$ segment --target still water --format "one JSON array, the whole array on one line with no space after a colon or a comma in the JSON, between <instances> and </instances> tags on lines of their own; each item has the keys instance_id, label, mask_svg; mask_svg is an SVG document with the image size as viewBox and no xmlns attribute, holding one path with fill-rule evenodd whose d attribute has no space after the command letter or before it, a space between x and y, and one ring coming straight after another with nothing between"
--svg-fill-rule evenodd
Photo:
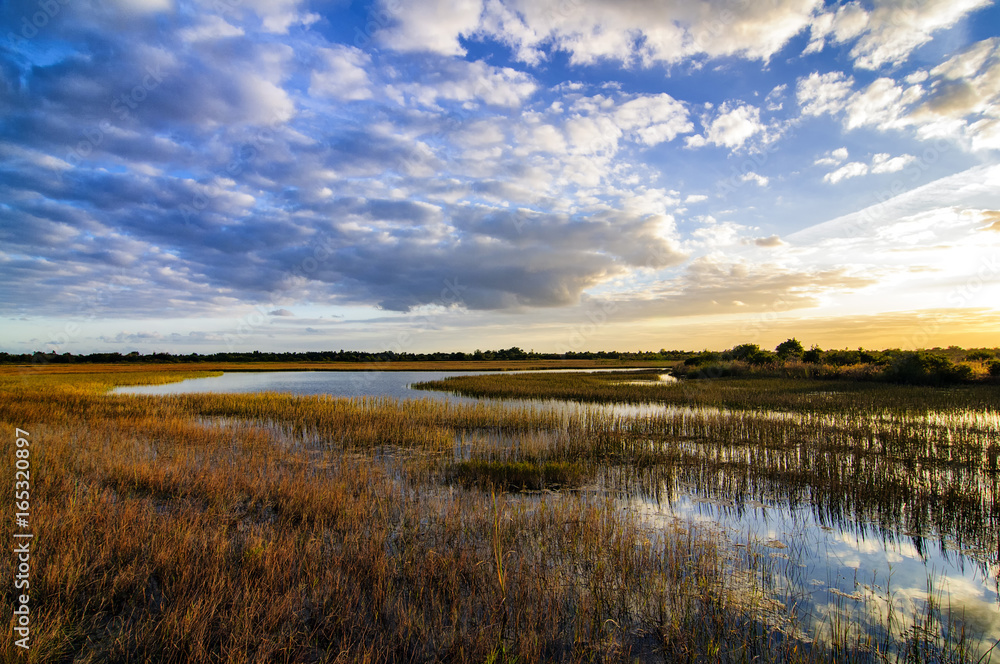
<instances>
[{"instance_id":1,"label":"still water","mask_svg":"<svg viewBox=\"0 0 1000 664\"><path fill-rule=\"evenodd\" d=\"M773 595L794 608L803 626L819 636L840 616L861 622L883 620L891 610L901 633L913 628L913 616L922 612L930 596L951 610L985 650L1000 640L1000 551L974 550L955 539L956 534L932 528L920 533L909 532L904 523L883 522L877 525L864 519L875 515L862 509L839 509L835 499L812 495L794 501L772 486L771 493L745 490L753 483L728 474L721 482L745 488L721 492L703 477L685 477L682 471L651 491L648 482L642 490L618 493L620 504L655 529L665 529L676 519L716 527L736 547L773 559ZM455 403L477 403L477 399L442 392L413 390L411 384L448 377L499 372L411 372L346 371L342 372L238 372L162 385L118 388L117 393L161 395L202 392L250 392L273 391L305 395L324 394L346 397L372 396L399 399L425 399ZM692 408L654 404L580 404L556 400L502 401L511 407L551 408L570 413L602 412L628 418L677 413L697 415L725 412L717 408ZM788 413L770 413L775 419L798 420L801 416ZM996 430L995 414L981 424L988 430Z\"/></svg>"}]
</instances>

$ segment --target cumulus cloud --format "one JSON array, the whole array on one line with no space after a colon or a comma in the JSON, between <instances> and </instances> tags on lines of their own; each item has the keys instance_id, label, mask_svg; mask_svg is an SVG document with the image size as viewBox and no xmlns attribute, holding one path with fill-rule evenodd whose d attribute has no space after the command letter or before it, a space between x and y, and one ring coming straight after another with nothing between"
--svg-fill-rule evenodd
<instances>
[{"instance_id":1,"label":"cumulus cloud","mask_svg":"<svg viewBox=\"0 0 1000 664\"><path fill-rule=\"evenodd\" d=\"M720 56L738 55L766 61L809 24L818 0L778 0L772 3L750 3L735 5L721 1L664 4L649 0L622 4L603 0L580 0L569 7L557 0L511 0L484 2L468 0L460 3L431 2L416 6L384 2L383 9L393 20L379 35L381 45L401 50L421 50L450 55L463 54L460 39L484 35L508 44L522 61L533 64L545 58L547 49L567 52L573 64L591 64L601 60L645 63L675 63L695 55ZM728 20L720 22L719 15L725 15Z\"/></svg>"},{"instance_id":2,"label":"cumulus cloud","mask_svg":"<svg viewBox=\"0 0 1000 664\"><path fill-rule=\"evenodd\" d=\"M850 162L836 170L825 175L823 181L835 184L843 180L864 175L869 172L869 166L861 162Z\"/></svg>"},{"instance_id":3,"label":"cumulus cloud","mask_svg":"<svg viewBox=\"0 0 1000 664\"><path fill-rule=\"evenodd\" d=\"M819 115L838 112L844 108L846 99L851 95L853 79L840 72L830 72L823 74L815 72L806 77L799 79L796 91L796 97L799 105L804 115Z\"/></svg>"},{"instance_id":4,"label":"cumulus cloud","mask_svg":"<svg viewBox=\"0 0 1000 664\"><path fill-rule=\"evenodd\" d=\"M917 159L912 155L906 154L894 157L887 153L878 153L873 155L869 164L856 161L848 163L833 171L826 174L823 179L826 182L834 184L847 179L858 177L868 174L881 174L898 172ZM815 163L818 165L833 165L843 160L820 159ZM847 157L846 148L843 153L843 159Z\"/></svg>"},{"instance_id":5,"label":"cumulus cloud","mask_svg":"<svg viewBox=\"0 0 1000 664\"><path fill-rule=\"evenodd\" d=\"M913 156L908 154L894 157L887 153L879 153L873 156L871 166L871 172L876 174L883 173L891 173L901 171L909 164L917 159Z\"/></svg>"},{"instance_id":6,"label":"cumulus cloud","mask_svg":"<svg viewBox=\"0 0 1000 664\"><path fill-rule=\"evenodd\" d=\"M423 105L431 105L442 101L471 102L481 102L493 106L516 107L520 105L534 93L538 87L531 75L506 67L495 67L481 61L471 62L453 59L442 59L414 82L401 84L400 89Z\"/></svg>"},{"instance_id":7,"label":"cumulus cloud","mask_svg":"<svg viewBox=\"0 0 1000 664\"><path fill-rule=\"evenodd\" d=\"M745 173L740 176L740 180L744 182L752 182L762 187L766 187L769 183L769 178L751 171Z\"/></svg>"},{"instance_id":8,"label":"cumulus cloud","mask_svg":"<svg viewBox=\"0 0 1000 664\"><path fill-rule=\"evenodd\" d=\"M849 130L945 127L981 150L1000 141L1000 119L995 117L996 43L988 40L903 78L883 73L859 83L843 72L815 73L789 86L770 84L745 101L729 99L724 88L692 101L671 76L709 70L708 58L736 57L719 65L722 79L742 60L768 61L818 17L830 15L828 26L814 30L824 43L862 39L872 31L855 6L827 10L818 0L781 0L771 3L616 3L584 0L569 14L544 1L386 3L366 17L374 28L353 46L328 41L333 31L300 0L248 0L224 10L206 3L193 12L154 1L120 17L113 6L62 4L67 18L21 50L0 50L0 272L5 284L0 300L6 311L150 318L211 317L257 301L281 325L295 327L296 304L377 306L390 311L572 309L598 290L643 279L660 280L661 312L751 310L775 294L790 293L807 305L823 290L795 268L731 264L698 256L719 247L782 259L791 251L757 251L784 245L779 236L753 237L755 226L686 218L681 206L705 203L711 190L720 168L733 174L729 181L768 187L783 164L757 148L774 145L795 112L784 103L793 88L803 116L835 116ZM874 157L851 160L838 135L829 143L804 148L826 170L863 167L869 173L896 173L911 163L917 148L873 144ZM720 218L767 214L746 201L773 192L739 187ZM555 82L554 57L582 80ZM687 145L719 146L730 155L682 150ZM606 76L601 67L631 67L629 76ZM0 9L8 21L31 2ZM777 201L794 167L773 184ZM831 281L850 288L849 275L831 274ZM662 76L671 95L652 87ZM731 12L732 21L717 22L720 10ZM745 276L746 289L726 284Z\"/></svg>"},{"instance_id":9,"label":"cumulus cloud","mask_svg":"<svg viewBox=\"0 0 1000 664\"><path fill-rule=\"evenodd\" d=\"M371 84L366 69L371 63L370 56L353 47L340 46L333 48L317 48L317 58L321 63L318 68L313 70L310 76L309 94L313 96L332 97L347 101L368 99L372 97Z\"/></svg>"},{"instance_id":10,"label":"cumulus cloud","mask_svg":"<svg viewBox=\"0 0 1000 664\"><path fill-rule=\"evenodd\" d=\"M822 157L815 160L813 165L820 165L831 166L839 164L846 160L850 154L845 146L827 153Z\"/></svg>"},{"instance_id":11,"label":"cumulus cloud","mask_svg":"<svg viewBox=\"0 0 1000 664\"><path fill-rule=\"evenodd\" d=\"M722 105L713 119L705 123L705 134L688 137L687 145L691 147L700 147L707 144L712 144L734 149L740 148L750 139L756 135L766 133L766 128L760 119L760 109L746 104L732 104L728 102Z\"/></svg>"},{"instance_id":12,"label":"cumulus cloud","mask_svg":"<svg viewBox=\"0 0 1000 664\"><path fill-rule=\"evenodd\" d=\"M796 94L803 116L831 115L842 118L846 129L874 128L880 131L909 130L922 139L943 138L957 140L974 150L989 150L1000 146L998 121L994 112L1000 100L1000 39L991 38L972 44L933 68L917 70L899 79L883 75L861 89L853 90L854 80L841 72L815 73L799 79Z\"/></svg>"},{"instance_id":13,"label":"cumulus cloud","mask_svg":"<svg viewBox=\"0 0 1000 664\"><path fill-rule=\"evenodd\" d=\"M906 61L914 50L932 40L935 32L951 27L974 11L989 4L989 0L931 0L918 3L879 3L867 10L858 2L850 2L819 14L810 25L811 38L806 53L821 51L827 43L842 44L856 39L850 53L856 67L875 70L888 66L897 66Z\"/></svg>"}]
</instances>

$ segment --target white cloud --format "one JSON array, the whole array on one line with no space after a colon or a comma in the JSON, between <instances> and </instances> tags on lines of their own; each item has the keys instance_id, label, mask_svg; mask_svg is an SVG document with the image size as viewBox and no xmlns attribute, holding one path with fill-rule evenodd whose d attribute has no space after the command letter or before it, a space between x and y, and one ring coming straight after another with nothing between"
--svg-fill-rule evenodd
<instances>
[{"instance_id":1,"label":"white cloud","mask_svg":"<svg viewBox=\"0 0 1000 664\"><path fill-rule=\"evenodd\" d=\"M906 154L893 158L887 153L879 153L873 156L871 167L871 172L876 174L897 172L902 170L909 164L917 159L912 155Z\"/></svg>"},{"instance_id":2,"label":"white cloud","mask_svg":"<svg viewBox=\"0 0 1000 664\"><path fill-rule=\"evenodd\" d=\"M859 35L868 27L868 13L856 2L850 2L832 11L819 14L813 21L810 27L811 35L810 42L803 54L822 51L826 44L827 40L837 43L842 43Z\"/></svg>"},{"instance_id":3,"label":"white cloud","mask_svg":"<svg viewBox=\"0 0 1000 664\"><path fill-rule=\"evenodd\" d=\"M711 122L707 123L705 132L702 137L690 137L687 144L691 147L699 147L708 143L735 149L742 147L747 141L756 134L765 132L766 128L760 120L760 112L758 108L746 104L730 105L728 102L719 107L719 113Z\"/></svg>"},{"instance_id":4,"label":"white cloud","mask_svg":"<svg viewBox=\"0 0 1000 664\"><path fill-rule=\"evenodd\" d=\"M318 70L314 69L311 74L309 92L310 96L320 96L331 97L347 101L368 99L373 96L370 87L370 81L365 68L371 64L370 57L365 53L353 47L339 46L335 48L318 48L317 57L323 64L323 68Z\"/></svg>"},{"instance_id":5,"label":"white cloud","mask_svg":"<svg viewBox=\"0 0 1000 664\"><path fill-rule=\"evenodd\" d=\"M995 144L995 125L1000 105L1000 38L991 38L973 44L930 70L917 70L899 81L887 76L879 77L861 91L851 92L852 79L839 72L824 74L815 73L799 80L797 96L804 115L843 114L845 128L849 130L864 127L871 127L881 131L910 129L922 140L941 138L959 141L972 150L992 149Z\"/></svg>"},{"instance_id":6,"label":"white cloud","mask_svg":"<svg viewBox=\"0 0 1000 664\"><path fill-rule=\"evenodd\" d=\"M733 3L723 0L695 3L663 3L656 0L637 0L627 3L611 3L600 0L575 0L570 4L557 0L462 0L454 3L440 0L418 5L384 2L382 8L394 21L377 35L382 45L399 51L422 50L449 55L464 55L458 37L486 35L510 46L518 59L533 65L546 57L545 48L568 53L572 64L591 64L604 59L630 63L676 63L701 53L712 57L736 55L766 61L808 25L821 0L778 0L766 3Z\"/></svg>"},{"instance_id":7,"label":"white cloud","mask_svg":"<svg viewBox=\"0 0 1000 664\"><path fill-rule=\"evenodd\" d=\"M850 154L845 146L829 152L825 156L814 161L814 165L822 165L831 166L839 164L846 160Z\"/></svg>"},{"instance_id":8,"label":"white cloud","mask_svg":"<svg viewBox=\"0 0 1000 664\"><path fill-rule=\"evenodd\" d=\"M481 102L492 106L517 107L524 103L537 89L537 82L529 75L507 67L496 67L481 61L469 62L462 60L450 59L439 62L435 70L424 76L419 82L402 84L401 88L421 105L432 106L439 100L445 100L469 103Z\"/></svg>"},{"instance_id":9,"label":"white cloud","mask_svg":"<svg viewBox=\"0 0 1000 664\"><path fill-rule=\"evenodd\" d=\"M954 25L962 18L974 10L989 4L990 0L924 0L915 3L891 2L877 5L869 15L866 29L850 53L855 59L855 66L868 69L878 69L886 65L896 66L907 60L913 50L931 40L934 32Z\"/></svg>"},{"instance_id":10,"label":"white cloud","mask_svg":"<svg viewBox=\"0 0 1000 664\"><path fill-rule=\"evenodd\" d=\"M868 173L869 169L869 165L859 162L849 162L840 168L824 176L823 181L835 184L843 180L864 175Z\"/></svg>"},{"instance_id":11,"label":"white cloud","mask_svg":"<svg viewBox=\"0 0 1000 664\"><path fill-rule=\"evenodd\" d=\"M319 15L302 10L299 6L303 0L241 0L241 3L230 3L228 4L246 6L257 14L265 31L276 34L287 34L290 27L297 25L309 26L320 19Z\"/></svg>"},{"instance_id":12,"label":"white cloud","mask_svg":"<svg viewBox=\"0 0 1000 664\"><path fill-rule=\"evenodd\" d=\"M908 124L904 116L907 105L919 97L921 90L917 85L906 89L897 85L893 79L883 77L874 81L864 90L853 95L847 106L846 128L851 129L871 125L883 130L903 127Z\"/></svg>"},{"instance_id":13,"label":"white cloud","mask_svg":"<svg viewBox=\"0 0 1000 664\"><path fill-rule=\"evenodd\" d=\"M708 200L708 196L700 194L693 194L687 196L684 200L684 204L694 204L702 202Z\"/></svg>"},{"instance_id":14,"label":"white cloud","mask_svg":"<svg viewBox=\"0 0 1000 664\"><path fill-rule=\"evenodd\" d=\"M179 30L178 35L181 40L188 42L212 41L227 38L245 35L243 28L232 25L218 15L207 15L202 17L197 25Z\"/></svg>"},{"instance_id":15,"label":"white cloud","mask_svg":"<svg viewBox=\"0 0 1000 664\"><path fill-rule=\"evenodd\" d=\"M878 153L873 155L870 164L857 161L848 163L824 176L823 180L828 183L835 184L843 180L862 176L870 173L875 174L881 174L898 172L917 159L913 155L905 154L894 158L888 153ZM817 165L832 165L837 164L830 158L816 161ZM845 159L847 155L845 148L843 155Z\"/></svg>"},{"instance_id":16,"label":"white cloud","mask_svg":"<svg viewBox=\"0 0 1000 664\"><path fill-rule=\"evenodd\" d=\"M748 172L741 175L740 180L744 182L753 182L762 187L766 187L769 183L769 178L753 172Z\"/></svg>"},{"instance_id":17,"label":"white cloud","mask_svg":"<svg viewBox=\"0 0 1000 664\"><path fill-rule=\"evenodd\" d=\"M934 32L951 27L974 10L989 4L989 0L924 0L920 2L878 2L870 11L863 8L859 2L849 2L832 11L822 12L815 17L810 25L811 39L804 53L820 52L829 43L842 44L857 39L851 51L855 67L874 70L889 66L897 66L906 61L914 50L932 40Z\"/></svg>"},{"instance_id":18,"label":"white cloud","mask_svg":"<svg viewBox=\"0 0 1000 664\"><path fill-rule=\"evenodd\" d=\"M639 142L649 145L654 145L672 140L679 134L691 132L694 128L688 117L688 111L683 104L665 93L657 95L649 95L638 97L622 104L615 110L614 117L618 125L625 131L634 133Z\"/></svg>"},{"instance_id":19,"label":"white cloud","mask_svg":"<svg viewBox=\"0 0 1000 664\"><path fill-rule=\"evenodd\" d=\"M379 15L391 16L394 24L379 30L376 36L381 45L399 51L428 51L449 56L462 56L466 54L459 41L459 36L473 34L480 22L482 7L480 0L430 0L422 3L384 1Z\"/></svg>"},{"instance_id":20,"label":"white cloud","mask_svg":"<svg viewBox=\"0 0 1000 664\"><path fill-rule=\"evenodd\" d=\"M803 114L816 116L827 113L834 114L843 109L846 101L852 92L853 79L840 72L832 72L821 74L814 72L807 77L799 79L796 92L796 97Z\"/></svg>"}]
</instances>

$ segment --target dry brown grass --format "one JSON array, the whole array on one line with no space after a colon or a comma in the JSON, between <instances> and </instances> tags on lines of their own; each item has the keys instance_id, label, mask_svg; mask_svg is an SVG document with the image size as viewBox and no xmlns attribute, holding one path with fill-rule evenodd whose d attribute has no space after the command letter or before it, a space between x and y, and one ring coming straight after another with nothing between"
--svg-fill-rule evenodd
<instances>
[{"instance_id":1,"label":"dry brown grass","mask_svg":"<svg viewBox=\"0 0 1000 664\"><path fill-rule=\"evenodd\" d=\"M653 544L640 524L610 503L580 495L557 495L529 500L427 483L426 463L410 464L400 456L385 462L365 450L376 444L440 451L446 426L433 424L429 404L413 406L426 427L399 426L400 405L263 396L233 401L234 395L164 398L105 395L102 385L159 380L161 375L111 374L0 378L0 422L32 431L32 649L28 661L51 662L573 661L624 661L661 652L697 653L707 616L723 612L730 626L748 619L741 610L727 611L724 558L712 537L684 530ZM473 408L460 416L477 421L498 415ZM0 574L11 579L11 556L0 557ZM18 656L9 638L0 649L7 661ZM12 436L1 444L5 465L12 457ZM218 411L239 419L223 423L205 416ZM13 587L3 584L4 604L13 604ZM10 542L12 525L4 519L0 535ZM742 653L743 643L731 643L732 654ZM436 415L443 424L457 415Z\"/></svg>"},{"instance_id":2,"label":"dry brown grass","mask_svg":"<svg viewBox=\"0 0 1000 664\"><path fill-rule=\"evenodd\" d=\"M587 456L594 465L647 453L636 437L603 421L488 406L447 406L426 402L228 394L145 397L105 394L111 385L180 379L184 374L109 372L0 376L0 423L31 431L32 443L32 662L310 662L763 661L829 661L827 649L790 638L765 617L762 589L746 584L767 577L767 569L742 569L716 534L679 524L654 532L621 506L596 494L498 495L444 482L460 441L483 434L516 437L514 449L473 441L471 452L486 463L549 462L571 455ZM0 442L5 468L13 458L13 435ZM0 576L11 579L12 556L0 556ZM19 656L8 638L0 650L8 662ZM11 542L12 522L0 519L0 537ZM13 605L13 587L3 584L3 603ZM855 649L848 658L864 661Z\"/></svg>"}]
</instances>

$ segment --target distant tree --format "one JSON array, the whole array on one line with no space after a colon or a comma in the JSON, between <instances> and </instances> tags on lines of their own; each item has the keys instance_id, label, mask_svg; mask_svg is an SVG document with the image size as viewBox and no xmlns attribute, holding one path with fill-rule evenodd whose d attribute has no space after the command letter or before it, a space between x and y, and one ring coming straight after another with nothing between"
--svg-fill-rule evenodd
<instances>
[{"instance_id":1,"label":"distant tree","mask_svg":"<svg viewBox=\"0 0 1000 664\"><path fill-rule=\"evenodd\" d=\"M817 364L822 361L822 350L817 345L813 345L810 349L802 353L802 358L803 362Z\"/></svg>"},{"instance_id":2,"label":"distant tree","mask_svg":"<svg viewBox=\"0 0 1000 664\"><path fill-rule=\"evenodd\" d=\"M804 353L804 349L801 343L793 337L779 344L774 350L783 361L793 357L799 357Z\"/></svg>"},{"instance_id":3,"label":"distant tree","mask_svg":"<svg viewBox=\"0 0 1000 664\"><path fill-rule=\"evenodd\" d=\"M723 359L742 361L752 365L761 365L773 362L777 357L769 351L762 349L756 344L741 344L723 353Z\"/></svg>"},{"instance_id":4,"label":"distant tree","mask_svg":"<svg viewBox=\"0 0 1000 664\"><path fill-rule=\"evenodd\" d=\"M984 350L978 350L967 353L965 356L965 361L986 361L994 359L996 357L994 353Z\"/></svg>"}]
</instances>

